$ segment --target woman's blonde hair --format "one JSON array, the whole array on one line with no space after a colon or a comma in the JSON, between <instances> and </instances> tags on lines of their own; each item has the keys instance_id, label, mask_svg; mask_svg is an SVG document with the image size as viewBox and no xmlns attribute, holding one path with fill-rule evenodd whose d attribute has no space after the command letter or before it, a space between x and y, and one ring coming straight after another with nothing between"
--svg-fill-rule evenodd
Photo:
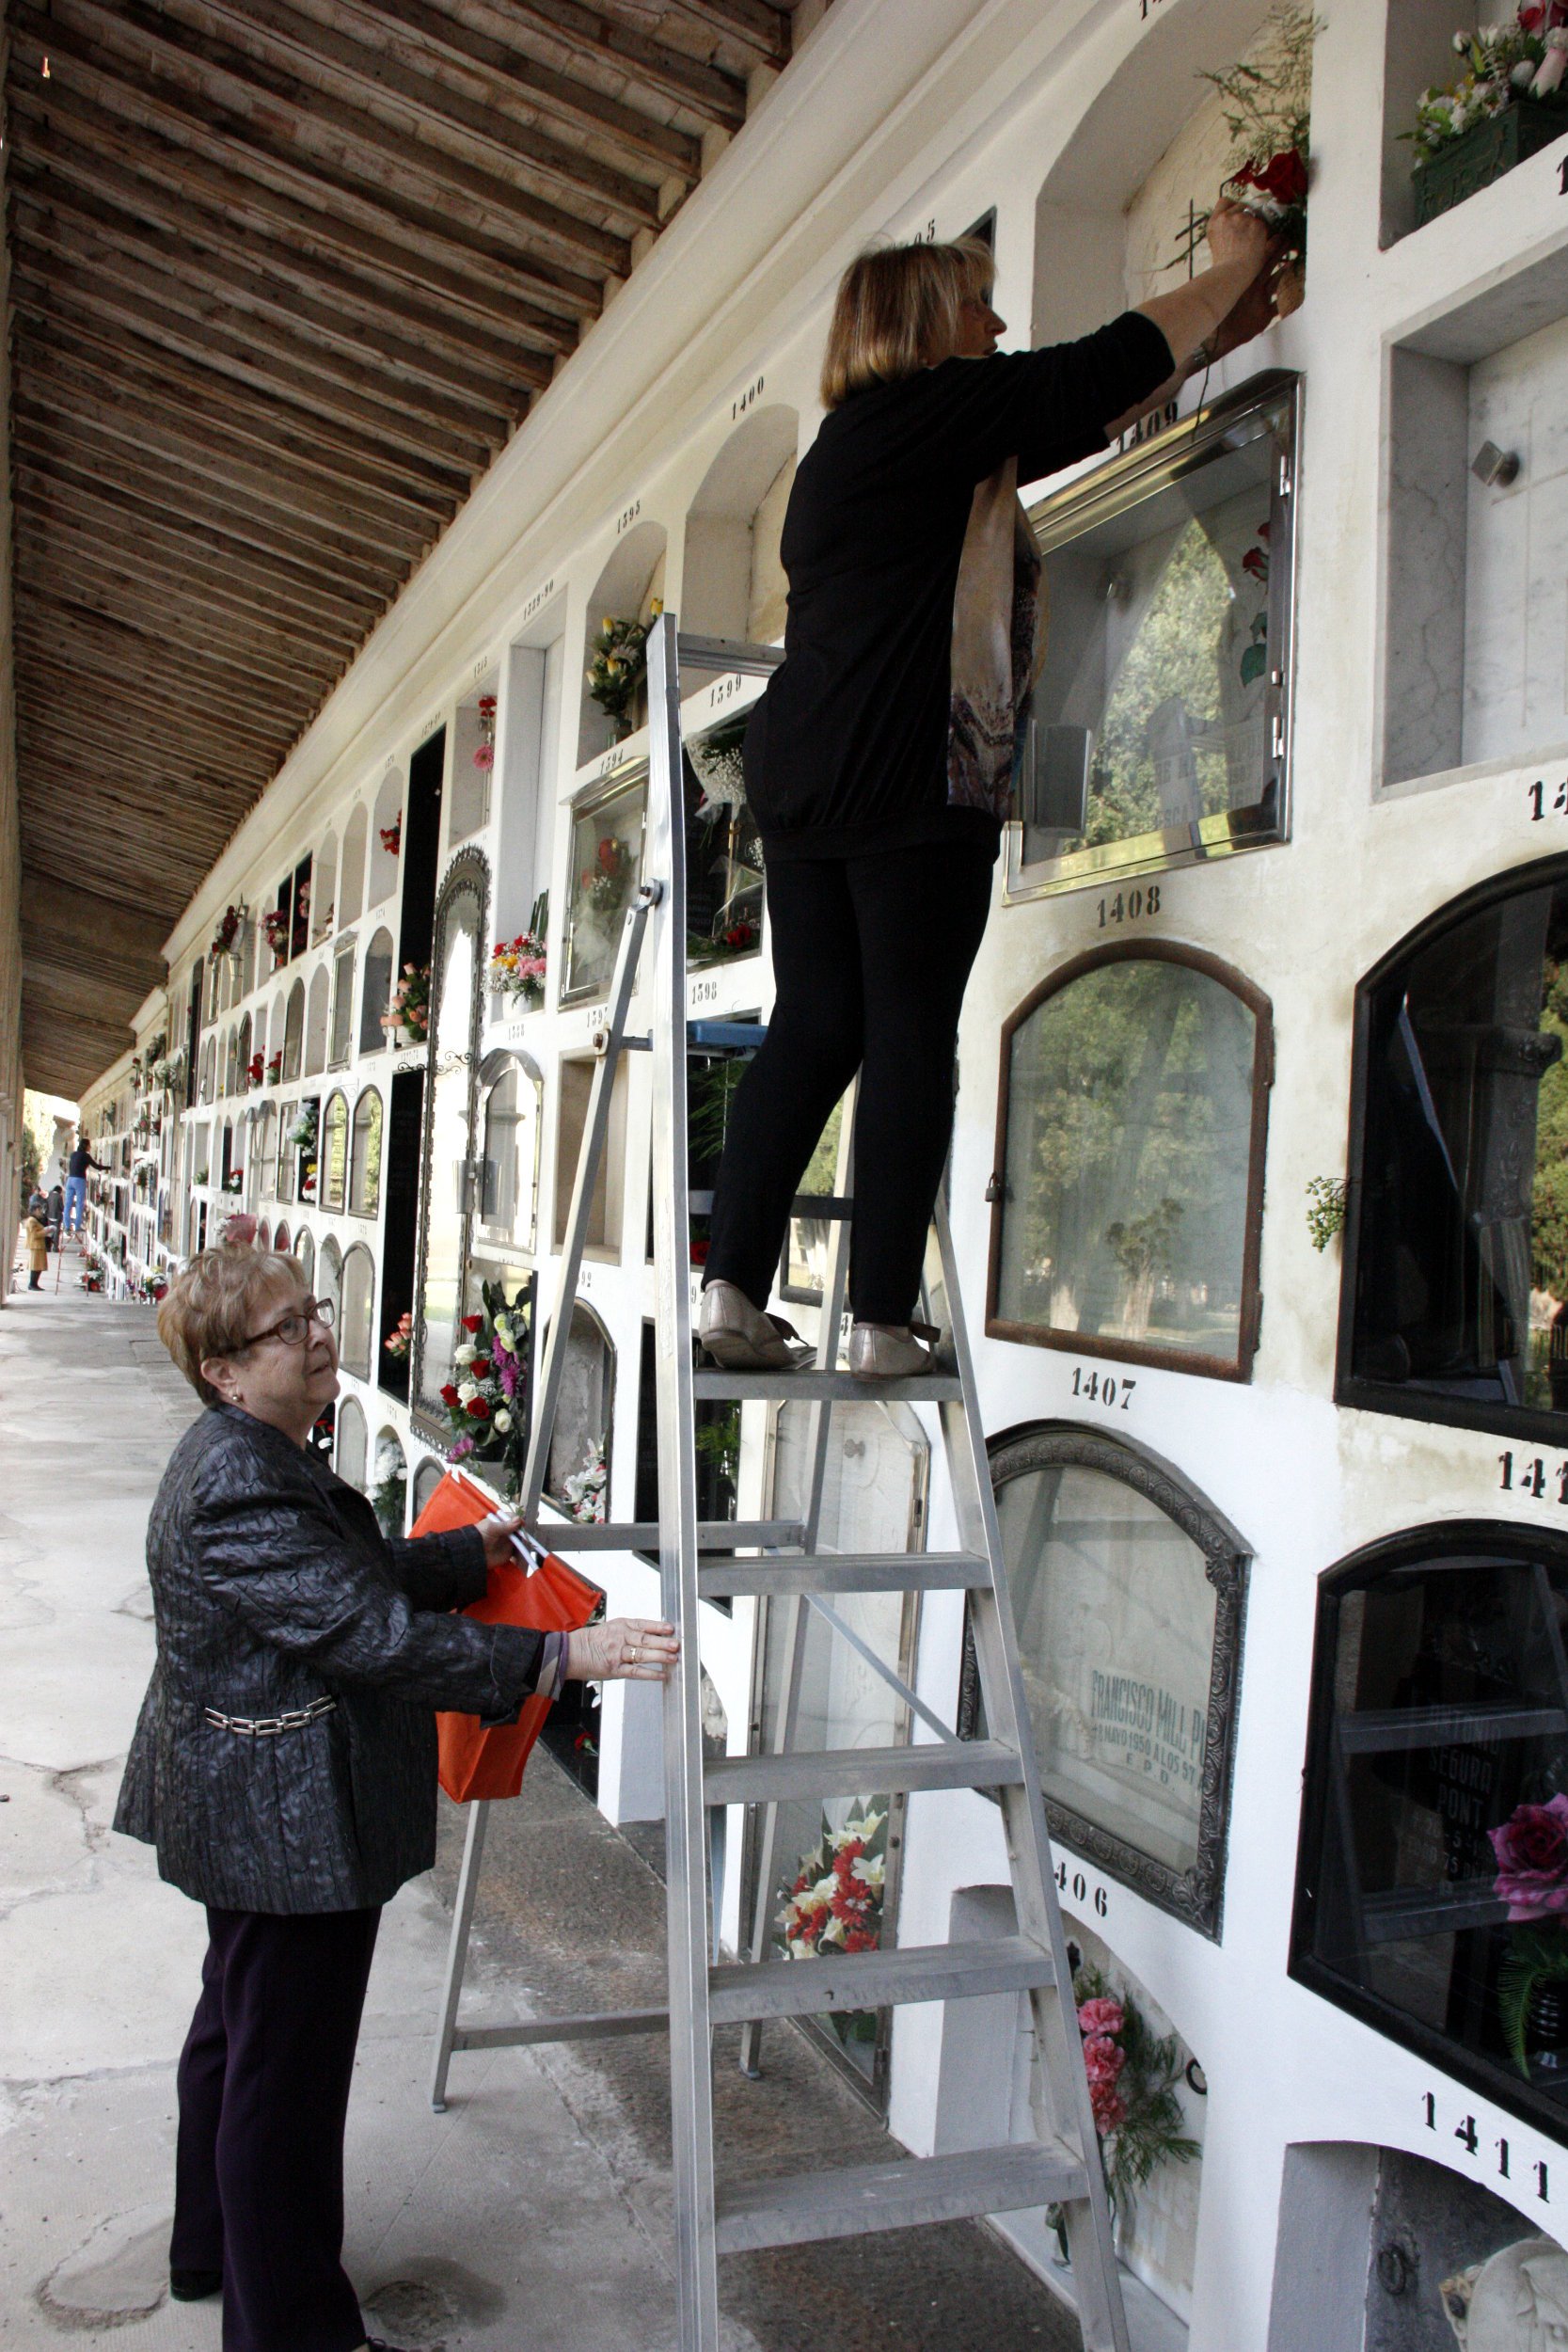
<instances>
[{"instance_id":1,"label":"woman's blonde hair","mask_svg":"<svg viewBox=\"0 0 1568 2352\"><path fill-rule=\"evenodd\" d=\"M824 406L833 410L854 392L873 383L900 381L954 355L958 340L960 309L965 302L988 297L994 276L994 257L983 241L970 237L951 244L911 244L867 250L851 263L839 283L820 377Z\"/></svg>"},{"instance_id":2,"label":"woman's blonde hair","mask_svg":"<svg viewBox=\"0 0 1568 2352\"><path fill-rule=\"evenodd\" d=\"M157 1307L158 1333L174 1361L206 1405L220 1404L219 1395L200 1375L204 1359L242 1352L253 1324L258 1299L288 1284L302 1298L309 1293L304 1269L294 1255L231 1244L201 1251L174 1280Z\"/></svg>"}]
</instances>

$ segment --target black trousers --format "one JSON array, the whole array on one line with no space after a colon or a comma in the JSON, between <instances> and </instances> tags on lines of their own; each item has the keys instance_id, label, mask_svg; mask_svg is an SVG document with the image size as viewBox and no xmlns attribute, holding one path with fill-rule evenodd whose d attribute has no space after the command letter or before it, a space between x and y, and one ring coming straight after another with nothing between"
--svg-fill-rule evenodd
<instances>
[{"instance_id":1,"label":"black trousers","mask_svg":"<svg viewBox=\"0 0 1568 2352\"><path fill-rule=\"evenodd\" d=\"M776 1277L793 1197L834 1104L859 1069L849 1294L856 1319L895 1325L909 1322L916 1305L927 1234L952 1131L954 1055L963 992L989 915L995 852L984 845L955 841L848 858L777 860L767 874L777 996L765 1041L736 1092L716 1189L705 1279L725 1279L764 1308Z\"/></svg>"},{"instance_id":2,"label":"black trousers","mask_svg":"<svg viewBox=\"0 0 1568 2352\"><path fill-rule=\"evenodd\" d=\"M367 2339L356 2297L342 2268L344 2129L355 2052L380 1915L379 1909L288 1916L208 1909L210 1940L198 2001L179 2066L176 2201L170 2268L223 2270L223 2352L352 2352Z\"/></svg>"}]
</instances>

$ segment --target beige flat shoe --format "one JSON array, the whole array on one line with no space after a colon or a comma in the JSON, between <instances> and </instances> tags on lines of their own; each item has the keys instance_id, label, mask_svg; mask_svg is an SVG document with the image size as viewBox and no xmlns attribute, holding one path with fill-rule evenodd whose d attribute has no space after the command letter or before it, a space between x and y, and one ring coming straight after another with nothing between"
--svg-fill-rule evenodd
<instances>
[{"instance_id":1,"label":"beige flat shoe","mask_svg":"<svg viewBox=\"0 0 1568 2352\"><path fill-rule=\"evenodd\" d=\"M703 1349L720 1366L728 1370L793 1371L809 1359L812 1351L786 1322L759 1311L737 1286L717 1279L703 1291L698 1333Z\"/></svg>"},{"instance_id":2,"label":"beige flat shoe","mask_svg":"<svg viewBox=\"0 0 1568 2352\"><path fill-rule=\"evenodd\" d=\"M942 1334L933 1327L924 1324L890 1326L855 1321L849 1340L848 1370L855 1378L868 1381L916 1376L934 1370L936 1345Z\"/></svg>"}]
</instances>

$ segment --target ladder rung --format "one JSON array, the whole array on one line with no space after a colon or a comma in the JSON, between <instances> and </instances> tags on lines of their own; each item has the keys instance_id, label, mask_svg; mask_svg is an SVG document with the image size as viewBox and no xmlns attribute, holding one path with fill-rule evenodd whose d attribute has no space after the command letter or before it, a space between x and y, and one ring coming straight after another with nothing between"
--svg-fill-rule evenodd
<instances>
[{"instance_id":1,"label":"ladder rung","mask_svg":"<svg viewBox=\"0 0 1568 2352\"><path fill-rule=\"evenodd\" d=\"M704 1368L693 1375L693 1395L698 1399L840 1401L882 1401L930 1402L958 1400L962 1387L956 1374L925 1374L904 1378L860 1379L846 1371L819 1371L808 1368L792 1371L732 1371Z\"/></svg>"},{"instance_id":2,"label":"ladder rung","mask_svg":"<svg viewBox=\"0 0 1568 2352\"><path fill-rule=\"evenodd\" d=\"M567 1555L580 1551L658 1550L660 1535L658 1522L582 1523L545 1518L527 1527L527 1533L557 1554ZM784 1520L746 1521L699 1521L697 1534L700 1551L727 1551L731 1547L798 1546L805 1539L801 1522Z\"/></svg>"},{"instance_id":3,"label":"ladder rung","mask_svg":"<svg viewBox=\"0 0 1568 2352\"><path fill-rule=\"evenodd\" d=\"M853 1216L854 1201L851 1196L800 1194L793 1197L790 1213L793 1216L818 1220L847 1219ZM714 1198L712 1190L699 1190L689 1193L689 1212L693 1216L711 1216Z\"/></svg>"},{"instance_id":4,"label":"ladder rung","mask_svg":"<svg viewBox=\"0 0 1568 2352\"><path fill-rule=\"evenodd\" d=\"M699 1592L705 1597L805 1592L857 1592L973 1589L989 1585L991 1571L982 1555L960 1552L915 1553L821 1554L785 1558L738 1558L699 1567Z\"/></svg>"},{"instance_id":5,"label":"ladder rung","mask_svg":"<svg viewBox=\"0 0 1568 2352\"><path fill-rule=\"evenodd\" d=\"M980 1942L897 1948L816 1959L729 1963L710 1970L710 2018L715 2025L942 2000L1027 1991L1055 1981L1050 1951L1020 1935Z\"/></svg>"},{"instance_id":6,"label":"ladder rung","mask_svg":"<svg viewBox=\"0 0 1568 2352\"><path fill-rule=\"evenodd\" d=\"M784 664L784 648L745 641L733 641L680 631L677 637L678 660L683 669L725 673L768 675Z\"/></svg>"},{"instance_id":7,"label":"ladder rung","mask_svg":"<svg viewBox=\"0 0 1568 2352\"><path fill-rule=\"evenodd\" d=\"M1018 1752L999 1741L953 1740L879 1748L761 1754L714 1759L705 1767L705 1797L708 1804L766 1802L838 1795L868 1797L888 1792L1012 1786L1022 1778Z\"/></svg>"},{"instance_id":8,"label":"ladder rung","mask_svg":"<svg viewBox=\"0 0 1568 2352\"><path fill-rule=\"evenodd\" d=\"M612 2038L647 2033L667 2033L670 2027L668 2008L628 2011L587 2014L506 2025L455 2029L451 2045L454 2051L475 2050Z\"/></svg>"},{"instance_id":9,"label":"ladder rung","mask_svg":"<svg viewBox=\"0 0 1568 2352\"><path fill-rule=\"evenodd\" d=\"M717 2248L722 2253L849 2235L1078 2201L1086 2195L1083 2162L1065 2149L1011 2143L1004 2147L850 2169L833 2169L721 2190L717 2201Z\"/></svg>"}]
</instances>

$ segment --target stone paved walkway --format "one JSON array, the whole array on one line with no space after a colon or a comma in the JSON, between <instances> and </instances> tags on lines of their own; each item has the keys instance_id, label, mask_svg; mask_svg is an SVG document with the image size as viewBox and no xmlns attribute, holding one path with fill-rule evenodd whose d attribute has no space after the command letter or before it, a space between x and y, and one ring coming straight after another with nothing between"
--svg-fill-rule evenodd
<instances>
[{"instance_id":1,"label":"stone paved walkway","mask_svg":"<svg viewBox=\"0 0 1568 2352\"><path fill-rule=\"evenodd\" d=\"M204 1937L198 1910L158 1880L150 1851L108 1832L115 1790L154 1647L141 1553L147 1510L169 1448L195 1406L157 1343L151 1313L65 1288L10 1296L0 1317L0 2341L21 2352L83 2336L124 2352L217 2352L218 2308L167 2304L165 2267L173 2136L173 2064L194 1997ZM348 2261L375 2331L426 2352L673 2352L664 2045L634 2042L459 2057L447 2115L431 2114L426 2081L461 1819L444 1804L441 1867L405 1890L385 1915L348 2133ZM543 1755L517 1805L497 1809L480 1915L470 2004L474 2018L658 1998L662 1892L646 1864ZM725 2262L726 2352L834 2352L850 2344L914 2352L1070 2352L1079 2332L1053 2296L981 2227L958 2226ZM871 2117L795 2031L775 2031L762 2084L742 2083L727 2046L719 2051L719 2128L728 2160L772 2172L808 2151L843 2164L893 2153Z\"/></svg>"}]
</instances>

